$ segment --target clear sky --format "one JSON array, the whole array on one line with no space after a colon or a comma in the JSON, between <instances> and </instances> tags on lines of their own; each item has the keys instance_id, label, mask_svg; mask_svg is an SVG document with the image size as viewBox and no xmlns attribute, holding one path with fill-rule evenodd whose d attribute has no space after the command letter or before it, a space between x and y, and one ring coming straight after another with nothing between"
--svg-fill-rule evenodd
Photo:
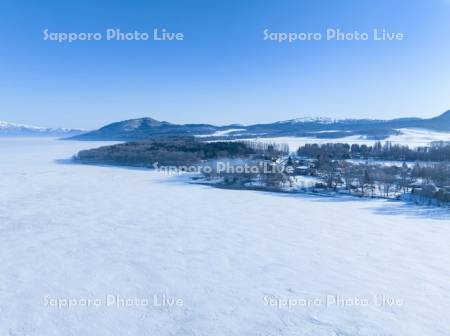
<instances>
[{"instance_id":1,"label":"clear sky","mask_svg":"<svg viewBox=\"0 0 450 336\"><path fill-rule=\"evenodd\" d=\"M430 117L450 109L450 0L315 1L311 0L274 1L246 0L177 0L126 1L48 0L0 0L0 120L57 127L95 128L110 122L145 116L177 123L212 123L216 124L268 122L306 116L317 116L337 118L391 118L407 116ZM126 32L137 30L152 33L154 28L184 33L184 41L80 41L61 43L43 40L43 31L46 27L51 32L104 32L108 28L116 28ZM358 31L371 33L374 28L405 33L404 41L300 41L289 43L264 40L264 29L274 32L324 32L329 28L338 28L346 32Z\"/></svg>"}]
</instances>

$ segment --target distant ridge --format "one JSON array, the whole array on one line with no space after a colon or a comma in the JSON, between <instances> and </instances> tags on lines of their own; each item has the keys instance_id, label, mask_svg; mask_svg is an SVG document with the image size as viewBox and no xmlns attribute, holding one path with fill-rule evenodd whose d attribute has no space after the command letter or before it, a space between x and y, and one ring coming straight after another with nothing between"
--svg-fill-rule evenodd
<instances>
[{"instance_id":1,"label":"distant ridge","mask_svg":"<svg viewBox=\"0 0 450 336\"><path fill-rule=\"evenodd\" d=\"M52 137L68 137L78 135L86 131L73 129L61 128L50 128L34 126L27 125L0 121L0 136L11 136L18 137L16 136L32 137L36 136L45 137L45 136Z\"/></svg>"},{"instance_id":2,"label":"distant ridge","mask_svg":"<svg viewBox=\"0 0 450 336\"><path fill-rule=\"evenodd\" d=\"M328 138L333 139L356 135L364 137L368 139L381 140L385 139L392 135L399 134L401 129L412 128L418 128L443 132L450 132L450 110L438 116L430 119L412 118L401 118L389 120L353 119L334 120L326 118L302 118L265 124L241 125L216 126L207 124L174 124L164 121L160 121L150 118L141 118L122 121L109 124L97 130L74 136L70 139L79 140L118 140L123 141L140 140L157 136L169 135L173 136L182 135L195 135L204 137L218 138L225 136L229 138L295 136L304 137Z\"/></svg>"}]
</instances>

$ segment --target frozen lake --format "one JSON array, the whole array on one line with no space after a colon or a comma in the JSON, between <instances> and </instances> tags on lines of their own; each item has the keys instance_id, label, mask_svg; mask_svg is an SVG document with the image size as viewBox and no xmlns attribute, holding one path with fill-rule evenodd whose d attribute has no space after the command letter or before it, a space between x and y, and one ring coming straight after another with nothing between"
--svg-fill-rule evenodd
<instances>
[{"instance_id":1,"label":"frozen lake","mask_svg":"<svg viewBox=\"0 0 450 336\"><path fill-rule=\"evenodd\" d=\"M77 165L57 162L69 158L79 150L99 146L105 143L59 141L48 139L0 139L0 335L20 336L101 335L308 335L312 336L389 335L450 335L448 317L450 313L450 219L449 210L410 206L402 203L353 199L337 199L218 189L185 183L179 179L144 170Z\"/></svg>"}]
</instances>

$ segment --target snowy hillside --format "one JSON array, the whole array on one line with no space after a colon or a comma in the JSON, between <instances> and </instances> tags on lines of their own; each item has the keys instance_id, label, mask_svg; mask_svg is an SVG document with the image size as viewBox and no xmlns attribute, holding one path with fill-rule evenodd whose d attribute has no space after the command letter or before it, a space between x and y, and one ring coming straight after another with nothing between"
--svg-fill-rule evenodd
<instances>
[{"instance_id":1,"label":"snowy hillside","mask_svg":"<svg viewBox=\"0 0 450 336\"><path fill-rule=\"evenodd\" d=\"M307 143L316 143L320 144L327 143L340 143L373 145L378 140L368 139L363 136L352 135L345 137L333 139L327 138L303 137L262 137L243 139L246 140L256 140L271 143L283 143L288 144L291 151L295 151L299 147ZM429 145L432 141L450 141L450 132L439 132L421 129L399 129L400 134L396 135L392 135L383 140L380 140L381 142L390 141L394 144L406 145L410 147L421 147Z\"/></svg>"},{"instance_id":2,"label":"snowy hillside","mask_svg":"<svg viewBox=\"0 0 450 336\"><path fill-rule=\"evenodd\" d=\"M448 336L450 332L447 316L450 310L449 255L450 218L448 210L411 206L398 202L326 198L216 189L187 183L180 179L145 170L75 165L54 161L68 158L79 150L100 145L98 143L16 139L0 139L0 218L0 335L18 336L101 335L225 335L380 336Z\"/></svg>"}]
</instances>

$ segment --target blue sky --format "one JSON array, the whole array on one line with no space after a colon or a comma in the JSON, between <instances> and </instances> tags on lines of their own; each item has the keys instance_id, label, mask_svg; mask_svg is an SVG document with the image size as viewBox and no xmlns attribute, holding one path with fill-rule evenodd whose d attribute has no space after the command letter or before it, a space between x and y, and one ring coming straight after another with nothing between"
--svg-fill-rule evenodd
<instances>
[{"instance_id":1,"label":"blue sky","mask_svg":"<svg viewBox=\"0 0 450 336\"><path fill-rule=\"evenodd\" d=\"M212 123L216 124L268 122L306 116L317 116L337 118L392 118L406 116L430 117L450 109L450 1L442 0L320 1L265 1L249 0L213 1L209 0L173 1L168 0L154 1L34 1L0 0L0 120L50 126L93 128L118 120L146 116L177 123ZM175 42L147 41L91 41L64 43L42 40L45 28L52 32L104 32L108 27L129 31L151 32L155 28L184 33L186 40ZM265 28L275 32L323 32L328 28L338 28L344 31L370 32L376 28L405 33L404 41L308 41L285 43L263 40Z\"/></svg>"}]
</instances>

